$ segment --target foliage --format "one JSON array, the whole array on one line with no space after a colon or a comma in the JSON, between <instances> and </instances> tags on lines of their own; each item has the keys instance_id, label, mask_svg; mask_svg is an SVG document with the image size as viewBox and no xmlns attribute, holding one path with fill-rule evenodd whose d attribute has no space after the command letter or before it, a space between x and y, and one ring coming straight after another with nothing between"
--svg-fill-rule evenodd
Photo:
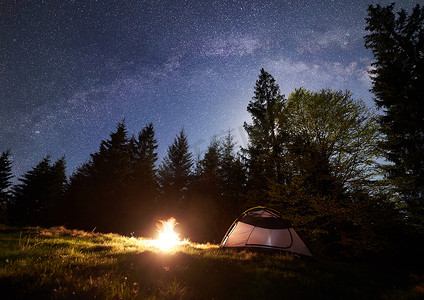
<instances>
[{"instance_id":1,"label":"foliage","mask_svg":"<svg viewBox=\"0 0 424 300\"><path fill-rule=\"evenodd\" d=\"M189 214L195 214L200 216L202 225L197 225L191 237L197 240L220 241L228 228L228 227L239 214L241 209L239 201L239 196L242 188L244 175L241 165L240 160L234 152L234 146L233 137L230 131L221 141L214 137L211 141L202 159L199 160L196 172L195 180L190 188L190 194L191 202Z\"/></svg>"},{"instance_id":2,"label":"foliage","mask_svg":"<svg viewBox=\"0 0 424 300\"><path fill-rule=\"evenodd\" d=\"M101 231L113 231L129 233L143 226L145 221L141 216L147 214L152 205L156 190L156 173L155 164L157 157L155 151L157 147L152 123L148 125L136 136L129 138L125 123L121 122L117 126L116 131L112 132L109 139L101 142L98 152L91 154L91 159L80 167L71 177L67 197L67 203L64 210L68 212L67 220L72 226L89 229L96 228Z\"/></svg>"},{"instance_id":3,"label":"foliage","mask_svg":"<svg viewBox=\"0 0 424 300\"><path fill-rule=\"evenodd\" d=\"M10 159L10 150L2 152L0 159L0 222L3 221L4 223L6 216L6 211L7 205L10 200L10 188L12 185L11 179L13 178L12 169L12 163Z\"/></svg>"},{"instance_id":4,"label":"foliage","mask_svg":"<svg viewBox=\"0 0 424 300\"><path fill-rule=\"evenodd\" d=\"M146 196L146 198L155 196L157 188L156 185L156 162L158 158L156 151L158 146L155 138L155 134L152 123L151 123L142 129L137 138L133 136L130 141L131 152L131 181L134 189L133 194L140 194L142 191Z\"/></svg>"},{"instance_id":5,"label":"foliage","mask_svg":"<svg viewBox=\"0 0 424 300\"><path fill-rule=\"evenodd\" d=\"M344 93L340 91L324 90L317 92L311 92L301 88L290 94L280 120L280 126L285 133L289 160L292 168L291 173L295 176L304 177L313 186L311 192L325 195L332 194L336 196L340 195L359 186L365 187L370 179L376 175L375 162L379 154L376 145L379 140L377 117L362 101L352 99L352 95L348 91Z\"/></svg>"},{"instance_id":6,"label":"foliage","mask_svg":"<svg viewBox=\"0 0 424 300\"><path fill-rule=\"evenodd\" d=\"M128 192L128 205L126 206L127 214L122 222L127 223L126 228L131 231L134 225L134 220L138 220L137 228L144 229L151 221L151 217L146 217L152 213L154 202L158 195L157 172L156 164L158 157L156 151L158 146L153 126L151 122L141 130L136 138L134 135L130 140L130 168Z\"/></svg>"},{"instance_id":7,"label":"foliage","mask_svg":"<svg viewBox=\"0 0 424 300\"><path fill-rule=\"evenodd\" d=\"M267 179L275 179L280 178L283 167L281 160L282 151L281 146L281 138L278 126L278 122L284 101L284 96L280 95L279 87L275 82L275 78L261 68L259 78L256 82L254 95L248 105L247 110L252 115L252 124L245 123L244 127L248 135L249 141L248 147L244 150L247 167L248 181L248 185L251 191L255 191L263 195L265 194L260 191L267 189ZM263 197L260 197L254 201L264 202Z\"/></svg>"},{"instance_id":8,"label":"foliage","mask_svg":"<svg viewBox=\"0 0 424 300\"><path fill-rule=\"evenodd\" d=\"M161 199L174 208L183 206L187 204L187 193L192 177L192 170L193 162L192 155L189 151L189 147L188 140L183 130L181 130L178 136L174 140L173 144L168 148L167 155L163 160L160 166L159 165L158 176L159 184L162 192Z\"/></svg>"},{"instance_id":9,"label":"foliage","mask_svg":"<svg viewBox=\"0 0 424 300\"><path fill-rule=\"evenodd\" d=\"M264 254L244 251L240 252L218 249L216 245L187 243L172 254L162 253L150 246L148 239L123 237L115 234L103 234L66 229L62 227L48 228L28 228L21 230L6 228L0 231L0 289L4 298L58 298L141 299L240 299L279 298L283 295L296 299L324 298L329 299L351 298L358 299L412 299L422 297L423 281L422 269L401 268L392 263L384 265L348 263L335 263L303 260L282 254Z\"/></svg>"},{"instance_id":10,"label":"foliage","mask_svg":"<svg viewBox=\"0 0 424 300\"><path fill-rule=\"evenodd\" d=\"M370 72L373 85L372 91L375 95L375 104L384 111L380 119L381 129L385 136L385 140L380 145L385 152L385 157L389 163L385 168L389 184L400 197L400 204L405 203L408 214L408 219L413 223L424 228L424 158L422 154L424 150L424 36L424 6L416 5L409 16L404 9L397 13L393 12L394 4L383 7L378 5L368 7L367 26L368 33L365 37L365 46L371 50L374 56L373 68Z\"/></svg>"},{"instance_id":11,"label":"foliage","mask_svg":"<svg viewBox=\"0 0 424 300\"><path fill-rule=\"evenodd\" d=\"M286 171L290 177L288 182L274 180L270 181L269 198L271 205L278 206L294 224L296 228L303 229L310 241L326 241L333 254L350 249L354 251L361 249L376 249L374 244L366 242L370 235L369 225L373 222L369 215L369 209L375 203L369 195L371 181L376 174L375 162L378 156L376 145L379 139L377 118L361 101L353 100L349 92L325 90L318 92L311 92L302 88L297 90L290 95L283 108L279 125L285 137L284 145L286 162L289 162Z\"/></svg>"},{"instance_id":12,"label":"foliage","mask_svg":"<svg viewBox=\"0 0 424 300\"><path fill-rule=\"evenodd\" d=\"M286 99L282 96L273 76L261 69L255 88L255 93L247 108L252 117L252 123L244 125L249 137L248 147L236 154L234 139L230 132L221 140L214 137L203 156L199 155L195 167L185 131L180 130L158 168L157 143L152 123L148 124L136 135L130 136L124 122L119 123L108 139L101 141L98 151L90 155L90 159L79 167L66 184L64 158L51 165L49 156L21 178L20 183L14 187L14 204L9 214L16 225L44 225L61 224L90 231L148 234L157 220L173 216L180 220L182 230L194 241L219 241L233 220L246 208L259 205L267 205L277 208L299 231L316 257L363 258L371 252L386 253L385 249L395 249L400 253L408 248L391 237L391 232L397 232L407 245L418 236L416 232L408 233L403 212L412 208L410 201L405 210L389 201L400 194L394 194L380 182L376 161L379 157L381 137L379 130L378 117L359 100L354 100L349 92L326 90L312 92L303 88L296 90ZM9 178L6 167L6 183ZM65 186L66 192L62 201Z\"/></svg>"},{"instance_id":13,"label":"foliage","mask_svg":"<svg viewBox=\"0 0 424 300\"><path fill-rule=\"evenodd\" d=\"M65 158L58 159L53 165L48 155L32 169L19 178L20 183L14 186L13 191L13 197L10 209L11 213L11 217L9 221L13 224L20 225L35 225L50 226L56 223L57 219L56 214L59 206L63 200L64 193L67 181L65 171Z\"/></svg>"},{"instance_id":14,"label":"foliage","mask_svg":"<svg viewBox=\"0 0 424 300\"><path fill-rule=\"evenodd\" d=\"M4 152L3 151L1 156L0 157L0 204L3 204L7 202L9 198L9 188L10 188L12 184L11 179L13 178L12 169L12 163L10 159L10 150L8 150Z\"/></svg>"}]
</instances>

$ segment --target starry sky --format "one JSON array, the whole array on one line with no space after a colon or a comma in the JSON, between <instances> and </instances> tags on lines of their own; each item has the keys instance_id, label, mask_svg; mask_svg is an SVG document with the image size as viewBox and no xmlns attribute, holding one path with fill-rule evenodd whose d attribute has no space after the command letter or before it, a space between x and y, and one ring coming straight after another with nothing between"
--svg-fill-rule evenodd
<instances>
[{"instance_id":1,"label":"starry sky","mask_svg":"<svg viewBox=\"0 0 424 300\"><path fill-rule=\"evenodd\" d=\"M303 87L314 91L324 88L351 90L355 98L362 98L369 106L373 106L370 80L367 72L373 59L371 52L364 47L365 23L366 10L369 4L388 4L392 1L358 0L343 1L287 0L148 0L0 0L0 152L11 149L14 175L19 176L31 169L47 154L54 160L66 155L68 175L89 158L89 154L97 151L101 140L107 139L118 123L124 119L130 134L137 133L148 123L153 122L159 146L158 153L162 158L178 133L183 127L188 137L194 156L204 151L213 136L221 137L231 129L239 146L246 146L246 136L242 128L243 122L251 120L246 108L253 95L254 86L262 67L274 76L283 94L287 95L296 88ZM403 8L410 11L417 1L397 1L396 10Z\"/></svg>"}]
</instances>

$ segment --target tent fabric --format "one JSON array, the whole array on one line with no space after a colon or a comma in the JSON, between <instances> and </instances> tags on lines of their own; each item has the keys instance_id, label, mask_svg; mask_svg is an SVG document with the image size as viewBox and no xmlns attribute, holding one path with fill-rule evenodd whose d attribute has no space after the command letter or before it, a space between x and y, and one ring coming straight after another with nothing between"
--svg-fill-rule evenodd
<instances>
[{"instance_id":1,"label":"tent fabric","mask_svg":"<svg viewBox=\"0 0 424 300\"><path fill-rule=\"evenodd\" d=\"M309 250L289 223L281 217L280 213L272 209L263 207L256 207L246 211L238 218L234 222L222 240L220 248L251 248L268 249L281 250L307 256L312 256Z\"/></svg>"}]
</instances>

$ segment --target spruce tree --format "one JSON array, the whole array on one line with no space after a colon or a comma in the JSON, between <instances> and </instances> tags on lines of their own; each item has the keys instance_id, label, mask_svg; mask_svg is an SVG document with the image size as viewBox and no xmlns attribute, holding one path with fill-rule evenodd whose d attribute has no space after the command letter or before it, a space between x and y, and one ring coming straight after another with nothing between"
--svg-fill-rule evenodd
<instances>
[{"instance_id":1,"label":"spruce tree","mask_svg":"<svg viewBox=\"0 0 424 300\"><path fill-rule=\"evenodd\" d=\"M128 132L124 121L117 124L116 131L111 133L109 139L101 141L99 151L91 155L92 163L92 171L94 174L94 185L95 189L94 198L89 200L93 202L90 210L97 219L97 226L99 230L106 231L123 232L125 229L121 220L125 219L127 210L130 173L131 169Z\"/></svg>"},{"instance_id":2,"label":"spruce tree","mask_svg":"<svg viewBox=\"0 0 424 300\"><path fill-rule=\"evenodd\" d=\"M71 177L66 199L68 211L75 213L68 217L69 222L75 226L90 230L96 229L105 232L116 232L127 233L126 223L121 220L128 220L127 212L130 210L129 205L129 197L131 178L131 165L130 142L128 136L128 132L124 121L117 124L116 131L110 133L109 139L101 141L98 151L90 155L90 160L85 163L74 172Z\"/></svg>"},{"instance_id":3,"label":"spruce tree","mask_svg":"<svg viewBox=\"0 0 424 300\"><path fill-rule=\"evenodd\" d=\"M13 198L11 210L12 217L10 221L16 225L49 226L54 225L57 221L58 208L63 200L64 190L66 185L65 164L65 158L61 158L52 165L50 157L47 156L31 170L26 173L19 179L20 183L15 186L13 190Z\"/></svg>"},{"instance_id":4,"label":"spruce tree","mask_svg":"<svg viewBox=\"0 0 424 300\"><path fill-rule=\"evenodd\" d=\"M128 223L126 228L138 228L142 230L149 227L153 221L151 218L153 218L154 206L158 191L157 180L157 171L156 167L157 155L156 150L158 146L155 138L155 134L152 122L151 123L141 130L137 136L133 136L130 140L130 154L131 158L130 167L130 178L128 190L129 196L129 201L127 207L127 219L122 221Z\"/></svg>"},{"instance_id":5,"label":"spruce tree","mask_svg":"<svg viewBox=\"0 0 424 300\"><path fill-rule=\"evenodd\" d=\"M154 197L154 194L157 189L156 184L157 181L156 176L156 162L158 158L156 151L158 146L154 131L153 124L151 123L140 131L137 138L133 136L130 141L131 161L131 184L134 191L136 193L142 192L150 197Z\"/></svg>"},{"instance_id":6,"label":"spruce tree","mask_svg":"<svg viewBox=\"0 0 424 300\"><path fill-rule=\"evenodd\" d=\"M192 155L189 151L189 147L188 140L183 130L181 130L178 136L174 140L173 144L168 148L167 155L163 160L158 171L158 179L161 191L161 197L166 203L170 204L170 208L174 207L184 207L187 203L187 194L192 176L192 168L193 164Z\"/></svg>"},{"instance_id":7,"label":"spruce tree","mask_svg":"<svg viewBox=\"0 0 424 300\"><path fill-rule=\"evenodd\" d=\"M380 120L381 129L385 139L380 145L384 151L385 157L389 163L385 167L386 174L389 181L389 186L395 186L394 194L400 195L400 203L406 203L406 209L409 215L408 220L424 228L424 158L424 90L424 6L416 5L409 16L405 10L401 10L397 13L393 12L394 4L383 7L378 5L368 7L368 15L366 19L368 33L365 37L365 46L372 51L374 57L373 68L370 72L373 85L372 89L376 105L383 110Z\"/></svg>"},{"instance_id":8,"label":"spruce tree","mask_svg":"<svg viewBox=\"0 0 424 300\"><path fill-rule=\"evenodd\" d=\"M280 179L282 175L282 160L281 137L278 125L278 122L284 101L284 97L280 93L279 87L272 75L271 75L261 68L259 78L256 82L254 95L248 105L247 110L251 115L253 123L249 124L245 123L244 127L248 135L249 141L248 147L244 151L247 164L248 178L248 189L250 192L250 198L258 203L265 201L263 196L268 186L268 180L273 179Z\"/></svg>"},{"instance_id":9,"label":"spruce tree","mask_svg":"<svg viewBox=\"0 0 424 300\"><path fill-rule=\"evenodd\" d=\"M202 220L201 226L197 225L195 230L189 233L194 238L202 236L201 238L209 240L215 240L223 234L219 228L222 223L222 217L224 212L223 199L220 188L220 176L219 171L221 159L221 151L220 144L215 136L211 141L204 154L203 158L199 161L196 179L191 185L190 194L190 203L191 215L195 215Z\"/></svg>"},{"instance_id":10,"label":"spruce tree","mask_svg":"<svg viewBox=\"0 0 424 300\"><path fill-rule=\"evenodd\" d=\"M97 195L95 181L95 175L92 161L87 161L77 168L77 170L70 176L68 188L66 189L64 206L62 211L66 219L66 223L68 227L90 230L92 230L98 226L97 220L98 216L98 212L96 212L97 200Z\"/></svg>"},{"instance_id":11,"label":"spruce tree","mask_svg":"<svg viewBox=\"0 0 424 300\"><path fill-rule=\"evenodd\" d=\"M239 214L241 209L242 210L240 196L244 190L245 180L245 172L239 156L235 152L235 147L234 138L230 130L221 142L221 155L219 168L218 172L219 176L219 187L221 194L225 199L223 205L224 209L227 213L230 219L234 219Z\"/></svg>"},{"instance_id":12,"label":"spruce tree","mask_svg":"<svg viewBox=\"0 0 424 300\"><path fill-rule=\"evenodd\" d=\"M0 157L0 205L4 205L8 202L10 194L9 188L10 188L12 184L11 179L13 178L12 169L12 163L10 159L10 150L6 150L8 151L3 152L1 156Z\"/></svg>"},{"instance_id":13,"label":"spruce tree","mask_svg":"<svg viewBox=\"0 0 424 300\"><path fill-rule=\"evenodd\" d=\"M82 165L72 174L66 197L66 205L71 226L92 230L120 232L128 234L137 230L142 231L149 220L153 203L157 196L157 172L156 167L157 155L156 151L157 147L153 125L151 123L143 128L136 136L128 137L128 131L123 120L117 126L115 131L110 134L108 139L101 141L98 151L90 155L90 160Z\"/></svg>"},{"instance_id":14,"label":"spruce tree","mask_svg":"<svg viewBox=\"0 0 424 300\"><path fill-rule=\"evenodd\" d=\"M200 163L201 167L201 180L208 186L213 189L217 189L218 185L218 178L219 174L218 173L220 165L221 156L221 152L220 145L219 141L214 137L211 141L205 153L203 158Z\"/></svg>"},{"instance_id":15,"label":"spruce tree","mask_svg":"<svg viewBox=\"0 0 424 300\"><path fill-rule=\"evenodd\" d=\"M0 222L5 223L6 221L7 206L8 206L10 199L10 188L12 185L11 179L13 178L12 169L12 163L10 159L10 149L1 154L0 159Z\"/></svg>"}]
</instances>

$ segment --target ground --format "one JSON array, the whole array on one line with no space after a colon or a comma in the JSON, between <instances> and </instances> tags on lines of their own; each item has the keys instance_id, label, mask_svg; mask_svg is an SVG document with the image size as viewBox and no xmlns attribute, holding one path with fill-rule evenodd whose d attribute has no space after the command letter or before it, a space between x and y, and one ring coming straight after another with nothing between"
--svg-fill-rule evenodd
<instances>
[{"instance_id":1,"label":"ground","mask_svg":"<svg viewBox=\"0 0 424 300\"><path fill-rule=\"evenodd\" d=\"M70 230L60 227L47 229L41 228L11 228L3 226L0 230L0 293L3 299L60 299L67 298L132 299L262 299L267 298L320 299L418 299L424 296L424 278L422 274L400 267L352 263L326 262L318 260L308 260L283 254L269 254L219 249L218 245L191 243L187 241L165 252L156 247L154 241L148 239Z\"/></svg>"}]
</instances>

